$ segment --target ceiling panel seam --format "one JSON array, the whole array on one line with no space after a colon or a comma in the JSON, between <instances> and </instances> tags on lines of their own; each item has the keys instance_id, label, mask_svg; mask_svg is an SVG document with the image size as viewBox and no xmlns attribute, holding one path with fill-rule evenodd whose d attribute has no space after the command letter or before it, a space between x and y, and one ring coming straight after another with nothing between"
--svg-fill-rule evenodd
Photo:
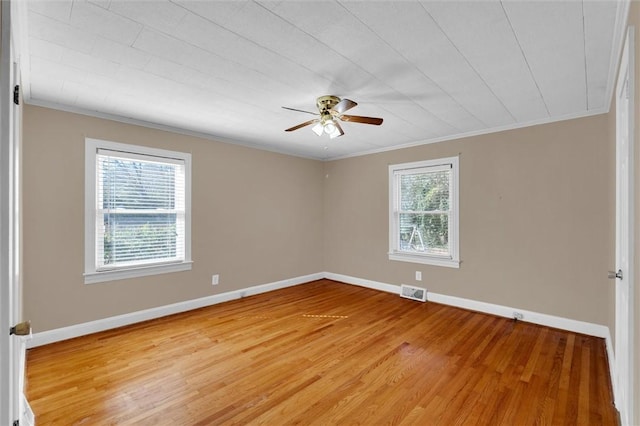
<instances>
[{"instance_id":1,"label":"ceiling panel seam","mask_svg":"<svg viewBox=\"0 0 640 426\"><path fill-rule=\"evenodd\" d=\"M585 93L586 103L585 101L587 112L590 108L589 101L589 85L587 60L586 31L585 24L584 1L581 1L582 23L582 31L583 49L584 67L585 89Z\"/></svg>"},{"instance_id":2,"label":"ceiling panel seam","mask_svg":"<svg viewBox=\"0 0 640 426\"><path fill-rule=\"evenodd\" d=\"M513 122L517 122L518 121L509 108L507 108L503 101L494 91L478 71L471 63L466 56L460 50L457 46L438 22L424 6L422 2L419 3L423 9L430 17L434 23L442 33L449 42L454 49L458 52L460 56L468 65L474 72L477 76L500 104L503 108L506 113L510 116Z\"/></svg>"},{"instance_id":3,"label":"ceiling panel seam","mask_svg":"<svg viewBox=\"0 0 640 426\"><path fill-rule=\"evenodd\" d=\"M539 93L541 99L544 105L548 117L551 117L551 114L544 96L540 88L537 80L531 68L531 66L522 47L522 46L508 14L504 7L503 1L501 0L500 3L501 7L513 34L522 55L527 66L529 72Z\"/></svg>"}]
</instances>

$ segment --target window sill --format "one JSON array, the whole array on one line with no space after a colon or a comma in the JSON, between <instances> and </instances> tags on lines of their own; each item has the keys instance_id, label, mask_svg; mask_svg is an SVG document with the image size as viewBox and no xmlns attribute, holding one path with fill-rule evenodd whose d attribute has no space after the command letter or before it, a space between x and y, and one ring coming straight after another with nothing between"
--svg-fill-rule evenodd
<instances>
[{"instance_id":1,"label":"window sill","mask_svg":"<svg viewBox=\"0 0 640 426\"><path fill-rule=\"evenodd\" d=\"M191 270L193 261L183 261L185 262L177 263L137 267L107 271L95 272L89 272L84 274L84 283L88 284L133 278L154 275L190 270Z\"/></svg>"},{"instance_id":2,"label":"window sill","mask_svg":"<svg viewBox=\"0 0 640 426\"><path fill-rule=\"evenodd\" d=\"M460 261L452 259L410 254L394 252L388 254L390 260L401 261L405 262L425 264L430 265L447 267L454 268L460 268Z\"/></svg>"}]
</instances>

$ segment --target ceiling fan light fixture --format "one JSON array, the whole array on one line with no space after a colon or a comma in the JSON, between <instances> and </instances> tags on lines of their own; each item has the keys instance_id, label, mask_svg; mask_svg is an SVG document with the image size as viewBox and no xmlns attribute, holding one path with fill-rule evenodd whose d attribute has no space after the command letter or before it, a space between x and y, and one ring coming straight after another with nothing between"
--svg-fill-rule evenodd
<instances>
[{"instance_id":1,"label":"ceiling fan light fixture","mask_svg":"<svg viewBox=\"0 0 640 426\"><path fill-rule=\"evenodd\" d=\"M330 135L334 134L336 132L337 128L333 120L329 120L325 122L323 126L324 130L324 132Z\"/></svg>"},{"instance_id":2,"label":"ceiling fan light fixture","mask_svg":"<svg viewBox=\"0 0 640 426\"><path fill-rule=\"evenodd\" d=\"M317 123L311 130L319 136L321 136L324 130L323 124L321 123Z\"/></svg>"}]
</instances>

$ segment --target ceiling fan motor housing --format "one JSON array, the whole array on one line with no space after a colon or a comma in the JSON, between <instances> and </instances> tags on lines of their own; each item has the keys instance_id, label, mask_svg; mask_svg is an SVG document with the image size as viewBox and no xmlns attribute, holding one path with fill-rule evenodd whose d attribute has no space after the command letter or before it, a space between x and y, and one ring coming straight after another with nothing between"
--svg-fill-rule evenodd
<instances>
[{"instance_id":1,"label":"ceiling fan motor housing","mask_svg":"<svg viewBox=\"0 0 640 426\"><path fill-rule=\"evenodd\" d=\"M330 109L331 109L341 101L340 97L329 95L325 95L327 96L322 96L317 98L317 106L319 110L321 115L328 114Z\"/></svg>"}]
</instances>

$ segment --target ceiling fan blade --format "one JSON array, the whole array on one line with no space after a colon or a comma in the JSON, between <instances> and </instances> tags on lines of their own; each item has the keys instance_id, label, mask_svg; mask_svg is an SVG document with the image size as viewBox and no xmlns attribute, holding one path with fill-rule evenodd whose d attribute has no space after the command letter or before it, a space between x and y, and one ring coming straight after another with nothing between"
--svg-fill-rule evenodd
<instances>
[{"instance_id":1,"label":"ceiling fan blade","mask_svg":"<svg viewBox=\"0 0 640 426\"><path fill-rule=\"evenodd\" d=\"M330 139L333 139L340 136L344 135L344 131L343 130L337 121L334 120L335 127L335 131L330 134Z\"/></svg>"},{"instance_id":2,"label":"ceiling fan blade","mask_svg":"<svg viewBox=\"0 0 640 426\"><path fill-rule=\"evenodd\" d=\"M343 99L331 109L339 114L341 114L350 109L358 105L357 104L357 103L351 100L344 98L346 99Z\"/></svg>"},{"instance_id":3,"label":"ceiling fan blade","mask_svg":"<svg viewBox=\"0 0 640 426\"><path fill-rule=\"evenodd\" d=\"M285 130L287 132L295 131L296 130L311 124L315 123L319 121L319 119L313 119L290 128Z\"/></svg>"},{"instance_id":4,"label":"ceiling fan blade","mask_svg":"<svg viewBox=\"0 0 640 426\"><path fill-rule=\"evenodd\" d=\"M318 115L320 114L308 111L298 109L287 107L282 106L283 109L291 110L294 111L301 112L314 115Z\"/></svg>"},{"instance_id":5,"label":"ceiling fan blade","mask_svg":"<svg viewBox=\"0 0 640 426\"><path fill-rule=\"evenodd\" d=\"M354 122L367 124L378 125L382 124L383 120L382 118L369 117L359 116L345 115L341 115L337 118L339 118L344 121L349 122Z\"/></svg>"}]
</instances>

